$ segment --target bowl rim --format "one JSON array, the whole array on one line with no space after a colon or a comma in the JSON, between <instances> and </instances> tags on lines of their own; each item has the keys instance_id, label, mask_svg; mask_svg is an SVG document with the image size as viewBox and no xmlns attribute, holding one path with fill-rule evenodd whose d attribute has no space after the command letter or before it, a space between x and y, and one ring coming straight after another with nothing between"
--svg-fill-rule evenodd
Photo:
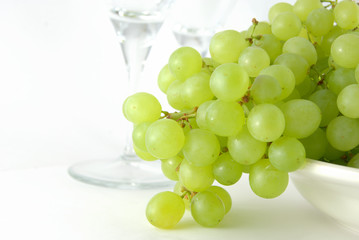
<instances>
[{"instance_id":1,"label":"bowl rim","mask_svg":"<svg viewBox=\"0 0 359 240\"><path fill-rule=\"evenodd\" d=\"M296 177L305 175L310 176L308 175L319 177L335 183L343 183L356 186L357 188L359 185L359 169L355 168L331 163L318 160L310 159L308 158L306 162L301 169L299 169L291 173L292 176Z\"/></svg>"}]
</instances>

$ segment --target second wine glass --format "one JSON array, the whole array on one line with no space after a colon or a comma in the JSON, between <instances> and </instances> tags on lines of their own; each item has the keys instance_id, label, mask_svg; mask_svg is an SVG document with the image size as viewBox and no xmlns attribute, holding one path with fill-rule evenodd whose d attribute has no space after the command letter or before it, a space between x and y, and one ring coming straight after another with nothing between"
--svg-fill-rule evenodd
<instances>
[{"instance_id":1,"label":"second wine glass","mask_svg":"<svg viewBox=\"0 0 359 240\"><path fill-rule=\"evenodd\" d=\"M173 26L172 29L174 35L180 46L189 46L195 48L204 58L208 53L208 49L210 40L216 31L222 27L225 23L232 10L235 6L238 0L181 0L174 3L170 20Z\"/></svg>"}]
</instances>

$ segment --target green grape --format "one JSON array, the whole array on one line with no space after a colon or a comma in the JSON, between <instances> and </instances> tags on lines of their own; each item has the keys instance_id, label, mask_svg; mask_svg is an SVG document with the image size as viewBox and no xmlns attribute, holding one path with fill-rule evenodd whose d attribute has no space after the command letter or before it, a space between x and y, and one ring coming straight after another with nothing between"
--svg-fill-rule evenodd
<instances>
[{"instance_id":1,"label":"green grape","mask_svg":"<svg viewBox=\"0 0 359 240\"><path fill-rule=\"evenodd\" d=\"M260 21L256 25L251 25L246 32L246 36L244 37L249 38L254 37L260 35L267 34L271 34L271 27L269 23ZM254 28L254 32L253 30ZM255 29L254 27L255 26Z\"/></svg>"},{"instance_id":2,"label":"green grape","mask_svg":"<svg viewBox=\"0 0 359 240\"><path fill-rule=\"evenodd\" d=\"M335 39L332 44L331 49L331 57L332 55L334 61L340 66L346 68L355 68L359 63L359 35L353 34L343 34Z\"/></svg>"},{"instance_id":3,"label":"green grape","mask_svg":"<svg viewBox=\"0 0 359 240\"><path fill-rule=\"evenodd\" d=\"M244 68L235 63L227 63L221 65L215 69L211 76L210 81L210 88L215 96L219 99L226 101L235 101L239 99L244 96L244 95L248 89L249 83L249 78L247 73Z\"/></svg>"},{"instance_id":4,"label":"green grape","mask_svg":"<svg viewBox=\"0 0 359 240\"><path fill-rule=\"evenodd\" d=\"M209 100L213 99L214 96L209 86L209 82L210 76L207 72L201 72L193 75L186 80L182 86L182 98L185 104L188 108L193 108Z\"/></svg>"},{"instance_id":5,"label":"green grape","mask_svg":"<svg viewBox=\"0 0 359 240\"><path fill-rule=\"evenodd\" d=\"M270 63L273 63L276 58L281 54L282 54L282 49L283 43L279 40L272 34L263 34L257 39L258 38L253 39L253 46L259 47L265 50L270 58Z\"/></svg>"},{"instance_id":6,"label":"green grape","mask_svg":"<svg viewBox=\"0 0 359 240\"><path fill-rule=\"evenodd\" d=\"M186 134L185 138L185 142L184 146L182 150L185 157L187 161L196 166L206 166L210 165L215 162L219 155L220 151L220 145L218 140L216 136L212 133L206 130L198 129L193 129Z\"/></svg>"},{"instance_id":7,"label":"green grape","mask_svg":"<svg viewBox=\"0 0 359 240\"><path fill-rule=\"evenodd\" d=\"M178 168L182 161L182 158L178 156L173 157L168 159L162 159L161 162L161 169L164 175L169 179L174 181L178 181L179 180L178 173Z\"/></svg>"},{"instance_id":8,"label":"green grape","mask_svg":"<svg viewBox=\"0 0 359 240\"><path fill-rule=\"evenodd\" d=\"M285 41L293 37L298 36L301 30L302 26L302 24L299 18L292 12L284 12L279 14L273 19L272 24L272 32L274 36L276 36L279 40L283 40Z\"/></svg>"},{"instance_id":9,"label":"green grape","mask_svg":"<svg viewBox=\"0 0 359 240\"><path fill-rule=\"evenodd\" d=\"M147 149L145 143L145 138L146 132L148 128L152 123L153 122L144 122L135 126L132 133L132 140L134 145L139 149L143 151L147 151Z\"/></svg>"},{"instance_id":10,"label":"green grape","mask_svg":"<svg viewBox=\"0 0 359 240\"><path fill-rule=\"evenodd\" d=\"M294 37L289 39L284 43L283 48L283 53L289 53L296 54L303 57L308 63L310 66L315 64L317 61L317 54L315 49L312 43L308 40L304 38L300 37Z\"/></svg>"},{"instance_id":11,"label":"green grape","mask_svg":"<svg viewBox=\"0 0 359 240\"><path fill-rule=\"evenodd\" d=\"M359 170L359 153L355 155L350 159L350 160L347 165L347 166L355 168L358 168Z\"/></svg>"},{"instance_id":12,"label":"green grape","mask_svg":"<svg viewBox=\"0 0 359 240\"><path fill-rule=\"evenodd\" d=\"M330 73L328 77L327 82L328 89L329 89L337 95L347 86L356 83L354 69L348 69L340 67Z\"/></svg>"},{"instance_id":13,"label":"green grape","mask_svg":"<svg viewBox=\"0 0 359 240\"><path fill-rule=\"evenodd\" d=\"M184 158L180 166L179 173L179 179L181 183L182 183L184 187L191 191L200 192L205 190L211 186L213 184L214 180L213 170L212 165L201 167L196 166L190 163L185 159Z\"/></svg>"},{"instance_id":14,"label":"green grape","mask_svg":"<svg viewBox=\"0 0 359 240\"><path fill-rule=\"evenodd\" d=\"M162 92L166 94L168 88L172 82L176 80L174 76L172 74L169 69L168 64L166 64L161 70L158 76L157 82L158 86Z\"/></svg>"},{"instance_id":15,"label":"green grape","mask_svg":"<svg viewBox=\"0 0 359 240\"><path fill-rule=\"evenodd\" d=\"M291 70L294 75L295 79L295 84L297 85L304 81L304 80L307 75L308 69L309 69L309 65L307 61L301 56L296 54L288 53L283 53L277 57L273 64L278 65L283 65L287 67Z\"/></svg>"},{"instance_id":16,"label":"green grape","mask_svg":"<svg viewBox=\"0 0 359 240\"><path fill-rule=\"evenodd\" d=\"M231 155L227 152L222 154L221 154L214 164L213 165L213 171L215 179L219 183L227 186L235 184L241 177L242 173L242 166L238 163L232 159Z\"/></svg>"},{"instance_id":17,"label":"green grape","mask_svg":"<svg viewBox=\"0 0 359 240\"><path fill-rule=\"evenodd\" d=\"M337 97L331 90L327 89L322 89L313 93L308 99L309 100L313 102L320 108L322 116L321 118L320 127L324 127L328 125L331 120L338 116L339 112L337 105L336 106Z\"/></svg>"},{"instance_id":18,"label":"green grape","mask_svg":"<svg viewBox=\"0 0 359 240\"><path fill-rule=\"evenodd\" d=\"M151 94L143 92L139 92L130 96L124 101L123 106L123 113L126 119L134 124L138 124L144 122L151 122L156 120L160 118L162 109L160 104L156 97Z\"/></svg>"},{"instance_id":19,"label":"green grape","mask_svg":"<svg viewBox=\"0 0 359 240\"><path fill-rule=\"evenodd\" d=\"M281 86L278 80L274 77L269 75L263 75L258 75L255 79L250 89L250 95L253 99L255 103L259 104L264 103L274 103L279 101L281 96L282 90Z\"/></svg>"},{"instance_id":20,"label":"green grape","mask_svg":"<svg viewBox=\"0 0 359 240\"><path fill-rule=\"evenodd\" d=\"M287 66L283 65L272 65L262 70L260 73L261 74L273 76L279 83L281 87L281 93L278 100L282 100L288 97L292 92L295 86L295 78L293 73Z\"/></svg>"},{"instance_id":21,"label":"green grape","mask_svg":"<svg viewBox=\"0 0 359 240\"><path fill-rule=\"evenodd\" d=\"M284 116L281 110L276 106L272 104L259 104L252 108L248 116L247 122L247 126L250 133L254 138L260 141L265 142L271 142L279 138L282 134L284 130L285 126L285 121Z\"/></svg>"},{"instance_id":22,"label":"green grape","mask_svg":"<svg viewBox=\"0 0 359 240\"><path fill-rule=\"evenodd\" d=\"M358 84L359 84L359 64L358 64L355 70L355 78Z\"/></svg>"},{"instance_id":23,"label":"green grape","mask_svg":"<svg viewBox=\"0 0 359 240\"><path fill-rule=\"evenodd\" d=\"M293 8L293 12L299 17L302 22L306 21L307 18L310 13L311 12L316 9L324 7L323 6L320 0L298 0L294 3Z\"/></svg>"},{"instance_id":24,"label":"green grape","mask_svg":"<svg viewBox=\"0 0 359 240\"><path fill-rule=\"evenodd\" d=\"M306 153L305 148L301 142L297 139L293 137L284 136L274 141L269 147L268 152L268 157L270 162L273 166L279 170L287 172L291 172L296 170L300 168L305 163L306 159Z\"/></svg>"},{"instance_id":25,"label":"green grape","mask_svg":"<svg viewBox=\"0 0 359 240\"><path fill-rule=\"evenodd\" d=\"M161 159L165 159L173 157L177 155L183 147L185 139L183 131L179 124L175 121L170 119L162 119L156 121L149 126L146 133L145 139L146 147L149 153L154 156Z\"/></svg>"},{"instance_id":26,"label":"green grape","mask_svg":"<svg viewBox=\"0 0 359 240\"><path fill-rule=\"evenodd\" d=\"M231 136L237 134L241 130L245 120L244 117L244 113L243 109L239 103L233 102L225 102L221 100L217 100L208 107L206 115L206 119L207 125L209 130L217 135L222 136Z\"/></svg>"},{"instance_id":27,"label":"green grape","mask_svg":"<svg viewBox=\"0 0 359 240\"><path fill-rule=\"evenodd\" d=\"M133 148L137 156L143 160L148 161L153 161L158 159L159 158L155 157L146 151L144 151L138 148L134 145L133 144Z\"/></svg>"},{"instance_id":28,"label":"green grape","mask_svg":"<svg viewBox=\"0 0 359 240\"><path fill-rule=\"evenodd\" d=\"M292 12L293 10L293 6L291 4L284 2L280 2L275 4L269 9L268 16L269 22L272 23L276 16L281 13L286 12Z\"/></svg>"},{"instance_id":29,"label":"green grape","mask_svg":"<svg viewBox=\"0 0 359 240\"><path fill-rule=\"evenodd\" d=\"M326 160L331 162L337 160L335 159L340 159L345 153L346 152L342 151L336 149L331 146L331 144L327 144L326 150L324 156L322 157Z\"/></svg>"},{"instance_id":30,"label":"green grape","mask_svg":"<svg viewBox=\"0 0 359 240\"><path fill-rule=\"evenodd\" d=\"M334 18L338 26L339 26L343 29L352 29L358 26L359 22L358 13L358 7L355 1L341 1L335 6L334 11Z\"/></svg>"},{"instance_id":31,"label":"green grape","mask_svg":"<svg viewBox=\"0 0 359 240\"><path fill-rule=\"evenodd\" d=\"M230 195L224 188L217 186L212 186L207 189L207 191L209 191L215 193L222 201L224 205L225 209L225 214L227 214L230 210L232 206L232 200Z\"/></svg>"},{"instance_id":32,"label":"green grape","mask_svg":"<svg viewBox=\"0 0 359 240\"><path fill-rule=\"evenodd\" d=\"M281 109L283 112L285 119L285 126L284 135L296 138L304 138L309 136L314 133L317 128L318 128L321 121L321 112L319 107L314 103L308 100L302 99L295 99L287 102L282 105Z\"/></svg>"},{"instance_id":33,"label":"green grape","mask_svg":"<svg viewBox=\"0 0 359 240\"><path fill-rule=\"evenodd\" d=\"M251 166L249 173L249 183L252 190L255 194L263 198L269 199L277 197L283 193L287 187L289 181L289 177L287 172L281 171L272 166L268 159L262 159L258 161L258 162Z\"/></svg>"},{"instance_id":34,"label":"green grape","mask_svg":"<svg viewBox=\"0 0 359 240\"><path fill-rule=\"evenodd\" d=\"M333 12L324 8L318 8L310 12L307 18L305 23L307 27L309 32L315 36L323 36L327 34L333 28L334 18Z\"/></svg>"},{"instance_id":35,"label":"green grape","mask_svg":"<svg viewBox=\"0 0 359 240\"><path fill-rule=\"evenodd\" d=\"M207 125L206 116L207 110L210 105L215 102L215 100L211 100L203 103L198 107L196 114L196 122L199 128L204 130L208 130L209 129Z\"/></svg>"},{"instance_id":36,"label":"green grape","mask_svg":"<svg viewBox=\"0 0 359 240\"><path fill-rule=\"evenodd\" d=\"M307 159L308 158L315 159L319 159L323 157L326 151L328 143L325 131L320 128L318 128L313 134L306 138L300 139L300 141L303 145L305 149Z\"/></svg>"},{"instance_id":37,"label":"green grape","mask_svg":"<svg viewBox=\"0 0 359 240\"><path fill-rule=\"evenodd\" d=\"M345 87L339 94L337 100L337 105L340 112L345 116L351 118L359 118L359 85L357 84L353 84Z\"/></svg>"},{"instance_id":38,"label":"green grape","mask_svg":"<svg viewBox=\"0 0 359 240\"><path fill-rule=\"evenodd\" d=\"M172 228L180 221L184 214L185 210L185 205L181 197L174 193L169 191L164 191L166 192L161 192L152 197L147 205L146 210L146 216L149 222L153 225L159 228L163 228L165 229Z\"/></svg>"},{"instance_id":39,"label":"green grape","mask_svg":"<svg viewBox=\"0 0 359 240\"><path fill-rule=\"evenodd\" d=\"M331 47L331 46L333 42L336 38L344 33L344 30L338 26L336 25L332 27L332 28L327 34L323 36L322 41L320 44L320 45L324 51L325 55L328 56L330 55Z\"/></svg>"},{"instance_id":40,"label":"green grape","mask_svg":"<svg viewBox=\"0 0 359 240\"><path fill-rule=\"evenodd\" d=\"M225 214L225 207L222 201L217 194L211 191L203 191L205 192L200 192L195 195L192 200L191 205L191 213L194 220L199 224L205 227L213 227L219 224L223 218Z\"/></svg>"},{"instance_id":41,"label":"green grape","mask_svg":"<svg viewBox=\"0 0 359 240\"><path fill-rule=\"evenodd\" d=\"M359 143L359 120L350 118L343 116L338 116L330 122L327 128L326 132L328 141L332 146L338 150L343 151L348 151L356 147Z\"/></svg>"},{"instance_id":42,"label":"green grape","mask_svg":"<svg viewBox=\"0 0 359 240\"><path fill-rule=\"evenodd\" d=\"M226 30L217 33L213 36L210 42L209 49L210 54L213 60L219 64L228 63L232 63L237 62L240 54L242 50L246 48L248 45L244 37L238 31L232 30Z\"/></svg>"},{"instance_id":43,"label":"green grape","mask_svg":"<svg viewBox=\"0 0 359 240\"><path fill-rule=\"evenodd\" d=\"M187 79L189 77L195 74L200 72L202 68L202 58L199 52L193 48L189 47L180 47L172 53L169 59L168 64L170 71L177 80L183 81Z\"/></svg>"},{"instance_id":44,"label":"green grape","mask_svg":"<svg viewBox=\"0 0 359 240\"><path fill-rule=\"evenodd\" d=\"M259 47L251 46L252 47L248 47L242 51L239 57L238 61L238 65L244 68L250 77L254 77L258 76L259 72L270 65L270 58L266 51L263 49Z\"/></svg>"},{"instance_id":45,"label":"green grape","mask_svg":"<svg viewBox=\"0 0 359 240\"><path fill-rule=\"evenodd\" d=\"M175 81L171 83L167 90L167 100L170 106L178 110L182 110L187 108L186 104L182 96L182 94L183 82L179 80L175 80Z\"/></svg>"},{"instance_id":46,"label":"green grape","mask_svg":"<svg viewBox=\"0 0 359 240\"><path fill-rule=\"evenodd\" d=\"M228 149L230 154L235 161L241 164L245 165L249 165L253 164L262 158L265 153L267 144L264 142L258 140L253 137L248 130L246 124L241 131L236 135L228 138Z\"/></svg>"},{"instance_id":47,"label":"green grape","mask_svg":"<svg viewBox=\"0 0 359 240\"><path fill-rule=\"evenodd\" d=\"M304 80L304 81L296 86L296 88L301 96L301 97L306 99L313 93L317 86L316 82L308 75Z\"/></svg>"}]
</instances>

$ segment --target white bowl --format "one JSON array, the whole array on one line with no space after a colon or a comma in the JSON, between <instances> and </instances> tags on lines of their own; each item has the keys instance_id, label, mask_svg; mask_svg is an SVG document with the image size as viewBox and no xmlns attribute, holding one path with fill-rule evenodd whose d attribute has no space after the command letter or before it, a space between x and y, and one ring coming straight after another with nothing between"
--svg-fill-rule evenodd
<instances>
[{"instance_id":1,"label":"white bowl","mask_svg":"<svg viewBox=\"0 0 359 240\"><path fill-rule=\"evenodd\" d=\"M308 159L306 165L301 169L291 173L290 175L293 182L297 189L305 199L318 209L335 220L339 223L358 233L359 233L359 169L344 166Z\"/></svg>"}]
</instances>

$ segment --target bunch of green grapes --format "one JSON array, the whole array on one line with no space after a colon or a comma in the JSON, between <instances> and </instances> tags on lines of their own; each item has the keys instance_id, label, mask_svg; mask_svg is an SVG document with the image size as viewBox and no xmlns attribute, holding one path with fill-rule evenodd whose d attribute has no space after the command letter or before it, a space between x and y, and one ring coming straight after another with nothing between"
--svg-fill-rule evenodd
<instances>
[{"instance_id":1,"label":"bunch of green grapes","mask_svg":"<svg viewBox=\"0 0 359 240\"><path fill-rule=\"evenodd\" d=\"M158 76L158 86L167 97L168 102L175 112L164 111L156 98L149 93L137 93L127 98L123 105L123 113L128 120L134 123L133 137L134 151L143 159L148 161L161 160L163 175L176 182L174 190L159 193L151 199L147 206L146 215L150 223L159 228L172 228L181 220L186 208L190 210L194 220L205 227L215 227L230 210L232 202L229 193L222 187L213 185L214 181L225 186L232 185L239 181L243 173L249 174L249 184L254 193L263 198L275 198L282 194L288 185L289 173L303 167L307 158L315 159L359 168L359 7L355 1L317 0L297 0L294 5L286 3L277 3L270 8L268 15L269 22L260 22L253 18L252 25L245 31L226 30L213 35L209 47L211 58L202 58L196 50L190 47L182 47L173 52Z\"/></svg>"}]
</instances>

